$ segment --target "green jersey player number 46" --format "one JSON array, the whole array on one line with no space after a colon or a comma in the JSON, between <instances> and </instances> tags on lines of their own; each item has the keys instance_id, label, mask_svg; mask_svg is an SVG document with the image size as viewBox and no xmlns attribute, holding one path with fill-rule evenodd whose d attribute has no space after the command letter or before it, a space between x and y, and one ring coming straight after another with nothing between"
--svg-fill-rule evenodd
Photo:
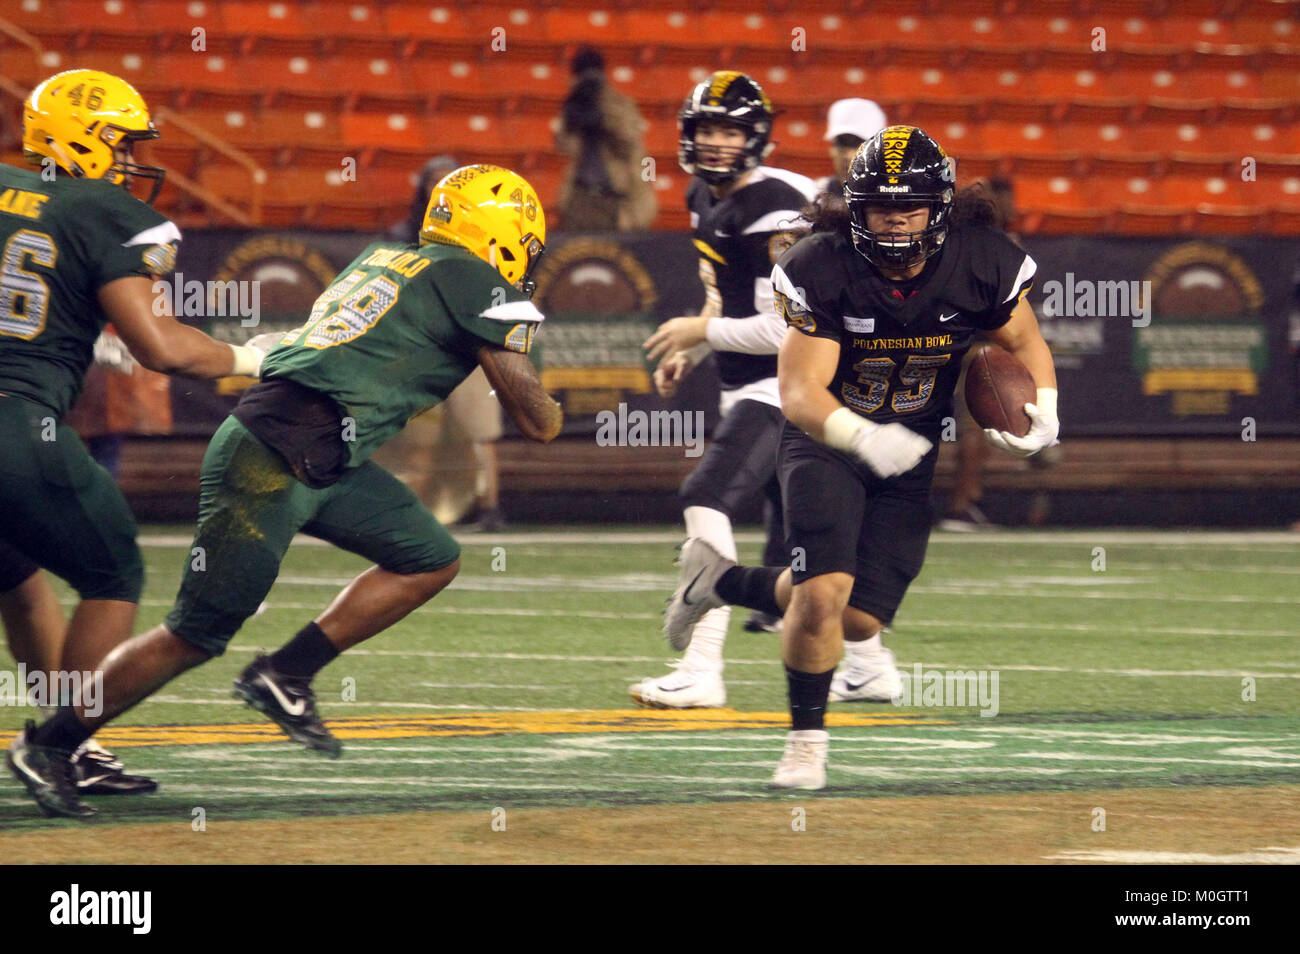
<instances>
[{"instance_id":1,"label":"green jersey player number 46","mask_svg":"<svg viewBox=\"0 0 1300 954\"><path fill-rule=\"evenodd\" d=\"M175 224L129 191L140 184L152 185L151 202L163 184L163 170L136 162L136 144L159 137L142 96L124 80L99 70L71 69L37 84L24 105L23 148L31 169L0 165L0 513L0 614L14 659L31 673L90 674L107 653L131 635L144 574L133 517L122 494L63 419L82 388L98 336L110 321L138 363L152 370L201 378L257 374L262 354L254 348L224 344L174 319L152 287L172 270L181 236ZM129 794L153 791L151 779L123 774L121 764L95 746L77 751L74 783L84 794ZM81 602L67 623L42 568L62 578L77 592Z\"/></svg>"},{"instance_id":2,"label":"green jersey player number 46","mask_svg":"<svg viewBox=\"0 0 1300 954\"><path fill-rule=\"evenodd\" d=\"M534 189L518 174L491 165L459 168L442 179L431 193L418 245L380 242L365 249L325 290L302 326L273 342L261 366L261 382L248 390L211 440L202 467L199 523L192 547L206 555L201 569L188 565L175 603L163 624L122 644L104 662L102 713L73 705L17 736L10 753L39 769L19 776L45 811L77 818L93 813L65 783L68 753L109 720L159 689L175 676L220 654L269 592L295 532L308 533L364 557L376 564L353 580L324 611L272 655L257 657L236 679L233 692L309 749L336 758L342 747L317 714L310 680L339 653L393 625L449 585L459 567L459 546L407 487L368 458L411 417L443 400L481 364L506 410L526 437L546 443L559 434L563 413L545 392L528 354L542 316L531 303L532 272L545 246L545 216Z\"/></svg>"}]
</instances>

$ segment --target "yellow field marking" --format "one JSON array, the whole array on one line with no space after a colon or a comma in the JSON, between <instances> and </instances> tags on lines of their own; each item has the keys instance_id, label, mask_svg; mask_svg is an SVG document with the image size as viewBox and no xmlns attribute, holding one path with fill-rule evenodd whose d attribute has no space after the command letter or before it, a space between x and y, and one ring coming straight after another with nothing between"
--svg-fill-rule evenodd
<instances>
[{"instance_id":1,"label":"yellow field marking","mask_svg":"<svg viewBox=\"0 0 1300 954\"><path fill-rule=\"evenodd\" d=\"M374 716L329 720L330 729L341 739L391 739L454 736L483 736L515 733L538 734L721 730L730 729L786 729L790 723L787 712L738 712L730 709L670 710L625 709L621 710L556 710L533 712L501 712L414 716ZM283 733L270 722L163 726L108 726L95 739L109 748L158 745L249 744L283 739ZM827 713L827 727L946 725L951 721L921 719L909 713ZM0 746L7 746L14 733L0 733Z\"/></svg>"}]
</instances>

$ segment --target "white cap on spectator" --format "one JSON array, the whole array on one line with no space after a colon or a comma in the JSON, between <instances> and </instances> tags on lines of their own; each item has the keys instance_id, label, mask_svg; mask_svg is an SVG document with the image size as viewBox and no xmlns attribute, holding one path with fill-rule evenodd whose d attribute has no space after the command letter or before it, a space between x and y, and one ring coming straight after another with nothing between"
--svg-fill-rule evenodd
<instances>
[{"instance_id":1,"label":"white cap on spectator","mask_svg":"<svg viewBox=\"0 0 1300 954\"><path fill-rule=\"evenodd\" d=\"M865 140L870 139L874 134L887 125L885 114L879 105L873 101L860 98L852 98L835 101L830 108L828 116L828 127L824 139L830 141L843 134L850 134Z\"/></svg>"}]
</instances>

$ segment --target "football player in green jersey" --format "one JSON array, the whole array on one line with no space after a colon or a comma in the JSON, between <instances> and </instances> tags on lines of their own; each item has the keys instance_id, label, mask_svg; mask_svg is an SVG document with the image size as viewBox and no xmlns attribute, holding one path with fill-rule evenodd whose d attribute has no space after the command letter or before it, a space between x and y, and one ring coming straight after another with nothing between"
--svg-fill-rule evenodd
<instances>
[{"instance_id":1,"label":"football player in green jersey","mask_svg":"<svg viewBox=\"0 0 1300 954\"><path fill-rule=\"evenodd\" d=\"M0 165L0 469L0 596L16 609L5 615L6 631L17 660L32 672L92 673L106 654L131 634L144 576L134 520L121 492L62 419L82 388L95 340L110 320L136 359L151 370L204 378L257 373L262 354L253 348L223 344L173 319L154 293L154 280L171 272L181 234L173 223L128 191L136 181L153 182L152 202L162 182L162 170L134 162L135 143L158 137L143 99L128 83L103 71L79 69L56 74L38 85L25 103L23 147L33 170ZM152 780L126 776L95 752L79 756L79 784L89 793L153 791ZM64 630L61 613L29 612L22 607L50 606L54 597L37 566L65 579L82 599Z\"/></svg>"},{"instance_id":2,"label":"football player in green jersey","mask_svg":"<svg viewBox=\"0 0 1300 954\"><path fill-rule=\"evenodd\" d=\"M318 717L310 683L315 674L341 652L396 623L447 586L458 572L459 546L404 484L369 460L370 454L417 413L440 402L480 364L508 413L527 437L545 443L560 433L561 409L546 393L527 354L542 316L531 303L532 270L543 250L546 220L533 188L520 176L495 166L473 165L450 172L432 191L418 245L382 241L365 249L318 298L305 325L283 336L264 358L261 383L248 391L214 436L203 462L198 530L175 604L163 624L120 645L104 663L103 712L66 705L44 724L21 733L10 748L43 767L40 782L27 787L46 811L78 818L93 814L60 779L69 749L181 673L221 653L269 592L294 533L307 532L376 563L351 582L326 609L271 656L258 656L235 680L235 693L307 748L337 757L342 747Z\"/></svg>"}]
</instances>

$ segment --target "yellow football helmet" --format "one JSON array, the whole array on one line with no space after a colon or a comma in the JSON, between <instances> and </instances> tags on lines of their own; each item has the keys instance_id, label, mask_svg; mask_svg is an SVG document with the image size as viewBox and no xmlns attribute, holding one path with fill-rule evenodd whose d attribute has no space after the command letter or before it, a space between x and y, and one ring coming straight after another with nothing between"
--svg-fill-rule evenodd
<instances>
[{"instance_id":1,"label":"yellow football helmet","mask_svg":"<svg viewBox=\"0 0 1300 954\"><path fill-rule=\"evenodd\" d=\"M39 166L46 157L74 177L100 179L129 187L132 177L151 179L155 184L147 201L152 203L161 189L165 174L163 169L132 162L134 142L159 138L143 98L129 83L104 71L76 68L56 74L37 85L25 103L23 149L29 161Z\"/></svg>"},{"instance_id":2,"label":"yellow football helmet","mask_svg":"<svg viewBox=\"0 0 1300 954\"><path fill-rule=\"evenodd\" d=\"M546 234L545 215L534 189L522 176L501 167L480 164L461 167L442 178L432 189L420 234L420 245L437 242L463 247L496 268L505 279L525 294L531 296L536 285L531 275L543 252Z\"/></svg>"}]
</instances>

